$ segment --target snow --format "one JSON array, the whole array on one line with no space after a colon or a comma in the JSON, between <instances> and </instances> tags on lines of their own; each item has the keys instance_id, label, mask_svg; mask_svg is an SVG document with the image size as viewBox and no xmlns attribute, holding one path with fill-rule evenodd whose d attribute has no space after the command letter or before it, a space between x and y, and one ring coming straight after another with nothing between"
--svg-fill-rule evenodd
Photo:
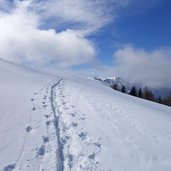
<instances>
[{"instance_id":1,"label":"snow","mask_svg":"<svg viewBox=\"0 0 171 171\"><path fill-rule=\"evenodd\" d=\"M0 88L0 138L1 141L0 146L0 170L12 170L13 166L17 170L39 170L38 168L43 164L44 160L48 160L48 153L46 159L42 159L43 149L46 145L47 146L46 150L53 148L56 144L55 136L53 135L53 131L49 132L50 139L54 140L47 145L47 143L43 142L43 136L47 136L48 132L48 129L54 129L51 124L47 130L46 121L50 120L51 112L51 108L48 97L50 92L49 91L50 88L49 83L55 79L53 76L48 75L29 70L4 61L0 61L0 77L1 81ZM54 155L51 155L52 161L50 161L52 164L50 168L56 167L55 163L56 155L53 151ZM49 116L48 120L44 115L45 114ZM47 107L43 106L47 104Z\"/></svg>"},{"instance_id":2,"label":"snow","mask_svg":"<svg viewBox=\"0 0 171 171\"><path fill-rule=\"evenodd\" d=\"M63 170L82 171L126 171L171 171L171 108L166 106L136 98L113 90L101 84L94 80L87 79L74 75L65 74L53 75L27 69L5 61L0 61L0 77L1 81L0 88L0 141L0 170L9 171L13 170L22 171L36 171L40 170L49 171Z\"/></svg>"}]
</instances>

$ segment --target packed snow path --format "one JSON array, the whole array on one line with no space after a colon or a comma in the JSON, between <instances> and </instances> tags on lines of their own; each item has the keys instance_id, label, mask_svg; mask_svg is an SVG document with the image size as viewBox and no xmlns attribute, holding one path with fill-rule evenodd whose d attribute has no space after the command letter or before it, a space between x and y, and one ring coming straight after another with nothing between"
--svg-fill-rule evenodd
<instances>
[{"instance_id":1,"label":"packed snow path","mask_svg":"<svg viewBox=\"0 0 171 171\"><path fill-rule=\"evenodd\" d=\"M58 86L62 80L61 78L56 84L52 85L51 90L51 96L50 98L52 109L54 116L54 123L56 132L57 140L57 163L56 161L57 167L57 171L62 171L64 170L63 163L64 159L63 152L63 145L61 141L60 135L59 120L59 113L58 115L56 107L55 102L56 97L57 99L55 91L56 86Z\"/></svg>"}]
</instances>

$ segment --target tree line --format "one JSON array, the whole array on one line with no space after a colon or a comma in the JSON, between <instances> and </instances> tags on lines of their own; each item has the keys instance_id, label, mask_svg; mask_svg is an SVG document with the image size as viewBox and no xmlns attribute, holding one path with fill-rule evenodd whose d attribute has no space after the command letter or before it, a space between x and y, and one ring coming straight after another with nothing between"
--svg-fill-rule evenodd
<instances>
[{"instance_id":1,"label":"tree line","mask_svg":"<svg viewBox=\"0 0 171 171\"><path fill-rule=\"evenodd\" d=\"M140 88L138 88L140 89L136 88L136 86L132 86L132 87L128 93L126 89L126 88L123 84L122 87L123 88L119 89L117 84L115 84L111 87L115 90L123 92L121 93L126 93L128 94L136 97L145 99L151 101L155 102L169 106L171 106L171 92L165 97L164 98L160 97L156 98L151 90L147 87L143 88L144 89Z\"/></svg>"}]
</instances>

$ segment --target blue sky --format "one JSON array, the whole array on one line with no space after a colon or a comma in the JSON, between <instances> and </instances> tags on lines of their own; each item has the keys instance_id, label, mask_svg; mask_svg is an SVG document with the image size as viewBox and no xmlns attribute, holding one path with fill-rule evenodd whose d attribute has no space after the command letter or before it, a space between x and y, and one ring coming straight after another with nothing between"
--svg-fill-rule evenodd
<instances>
[{"instance_id":1,"label":"blue sky","mask_svg":"<svg viewBox=\"0 0 171 171\"><path fill-rule=\"evenodd\" d=\"M152 87L159 87L171 85L171 78L166 77L171 71L171 5L171 0L165 0L134 0L79 0L0 0L0 45L0 58L18 63L35 67L53 67L57 69L71 70L94 75L98 75L111 76L118 75L128 80L133 83L137 82L143 85L148 85Z\"/></svg>"},{"instance_id":2,"label":"blue sky","mask_svg":"<svg viewBox=\"0 0 171 171\"><path fill-rule=\"evenodd\" d=\"M121 47L126 44L131 44L139 48L143 48L148 51L163 47L170 46L171 44L171 1L169 0L165 0L159 2L153 6L140 9L134 13L130 11L136 10L137 6L129 6L126 11L120 14L116 20L116 21L110 24L102 31L93 38L96 42L97 45L100 50L99 57L102 62L107 65L111 65L113 58L113 54L115 50L119 47ZM139 5L138 3L135 5Z\"/></svg>"}]
</instances>

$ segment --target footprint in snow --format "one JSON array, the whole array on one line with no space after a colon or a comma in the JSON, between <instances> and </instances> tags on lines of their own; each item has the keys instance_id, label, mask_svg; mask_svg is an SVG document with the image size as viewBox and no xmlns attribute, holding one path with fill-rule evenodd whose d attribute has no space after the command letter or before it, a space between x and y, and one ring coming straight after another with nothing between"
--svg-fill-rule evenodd
<instances>
[{"instance_id":1,"label":"footprint in snow","mask_svg":"<svg viewBox=\"0 0 171 171\"><path fill-rule=\"evenodd\" d=\"M46 100L47 96L44 96L43 99Z\"/></svg>"},{"instance_id":2,"label":"footprint in snow","mask_svg":"<svg viewBox=\"0 0 171 171\"><path fill-rule=\"evenodd\" d=\"M67 103L63 101L62 100L62 105L65 105Z\"/></svg>"},{"instance_id":3,"label":"footprint in snow","mask_svg":"<svg viewBox=\"0 0 171 171\"><path fill-rule=\"evenodd\" d=\"M100 142L97 142L92 144L99 148L101 148L101 146L102 146Z\"/></svg>"},{"instance_id":4,"label":"footprint in snow","mask_svg":"<svg viewBox=\"0 0 171 171\"><path fill-rule=\"evenodd\" d=\"M78 125L79 124L74 122L71 124L73 127L77 127Z\"/></svg>"},{"instance_id":5,"label":"footprint in snow","mask_svg":"<svg viewBox=\"0 0 171 171\"><path fill-rule=\"evenodd\" d=\"M75 113L73 113L69 114L73 117L75 117Z\"/></svg>"},{"instance_id":6,"label":"footprint in snow","mask_svg":"<svg viewBox=\"0 0 171 171\"><path fill-rule=\"evenodd\" d=\"M32 111L36 111L36 108L34 107L33 106Z\"/></svg>"},{"instance_id":7,"label":"footprint in snow","mask_svg":"<svg viewBox=\"0 0 171 171\"><path fill-rule=\"evenodd\" d=\"M85 140L87 136L87 133L85 132L81 132L81 133L77 135L83 140Z\"/></svg>"},{"instance_id":8,"label":"footprint in snow","mask_svg":"<svg viewBox=\"0 0 171 171\"><path fill-rule=\"evenodd\" d=\"M48 105L43 105L44 108L48 107L46 106Z\"/></svg>"},{"instance_id":9,"label":"footprint in snow","mask_svg":"<svg viewBox=\"0 0 171 171\"><path fill-rule=\"evenodd\" d=\"M47 118L49 118L51 116L49 115L43 115Z\"/></svg>"},{"instance_id":10,"label":"footprint in snow","mask_svg":"<svg viewBox=\"0 0 171 171\"><path fill-rule=\"evenodd\" d=\"M81 117L81 118L78 119L80 120L85 120L85 117Z\"/></svg>"},{"instance_id":11,"label":"footprint in snow","mask_svg":"<svg viewBox=\"0 0 171 171\"><path fill-rule=\"evenodd\" d=\"M88 156L88 157L90 160L94 160L95 158L95 153L93 151L93 153Z\"/></svg>"},{"instance_id":12,"label":"footprint in snow","mask_svg":"<svg viewBox=\"0 0 171 171\"><path fill-rule=\"evenodd\" d=\"M37 155L38 156L43 156L45 153L45 146L43 144L42 146L38 148Z\"/></svg>"},{"instance_id":13,"label":"footprint in snow","mask_svg":"<svg viewBox=\"0 0 171 171\"><path fill-rule=\"evenodd\" d=\"M49 141L49 137L46 136L41 138L43 138L43 142L45 143L48 143Z\"/></svg>"},{"instance_id":14,"label":"footprint in snow","mask_svg":"<svg viewBox=\"0 0 171 171\"><path fill-rule=\"evenodd\" d=\"M4 167L3 171L11 171L16 168L15 167L16 164L14 163L15 164L10 164L5 167Z\"/></svg>"},{"instance_id":15,"label":"footprint in snow","mask_svg":"<svg viewBox=\"0 0 171 171\"><path fill-rule=\"evenodd\" d=\"M51 122L52 121L46 121L46 125L49 126Z\"/></svg>"},{"instance_id":16,"label":"footprint in snow","mask_svg":"<svg viewBox=\"0 0 171 171\"><path fill-rule=\"evenodd\" d=\"M29 125L26 129L27 132L31 132L32 131L32 127L30 126Z\"/></svg>"}]
</instances>

